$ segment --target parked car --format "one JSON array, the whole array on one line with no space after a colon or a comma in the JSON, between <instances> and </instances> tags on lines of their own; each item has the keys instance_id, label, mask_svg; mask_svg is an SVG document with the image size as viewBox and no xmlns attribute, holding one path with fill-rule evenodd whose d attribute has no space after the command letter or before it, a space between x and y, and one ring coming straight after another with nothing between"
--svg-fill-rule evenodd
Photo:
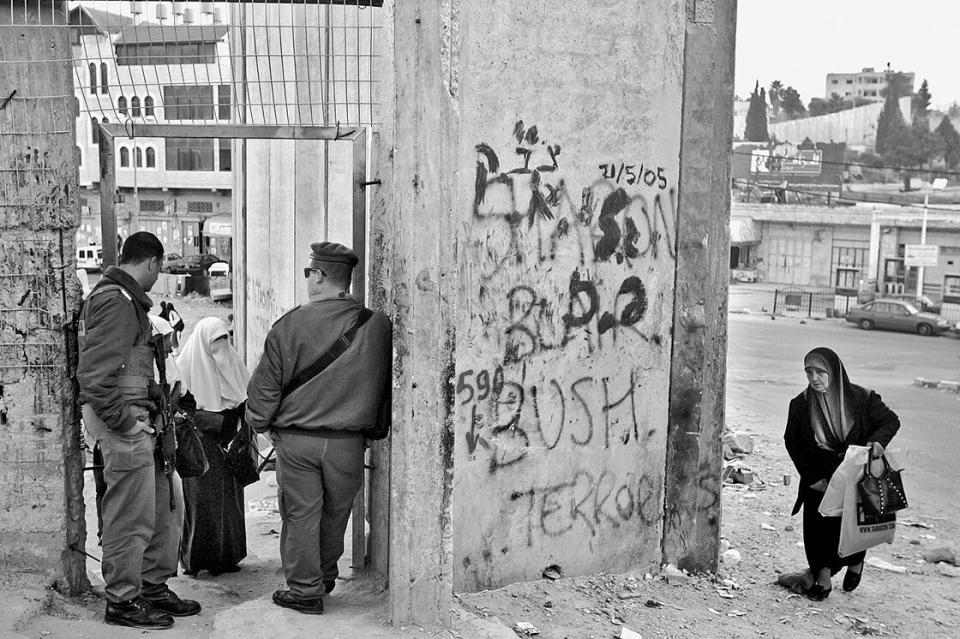
<instances>
[{"instance_id":1,"label":"parked car","mask_svg":"<svg viewBox=\"0 0 960 639\"><path fill-rule=\"evenodd\" d=\"M916 295L900 294L884 296L891 299L909 302L923 312L933 313L937 314L940 313L942 306L938 303L926 295L922 295L918 297Z\"/></svg>"},{"instance_id":2,"label":"parked car","mask_svg":"<svg viewBox=\"0 0 960 639\"><path fill-rule=\"evenodd\" d=\"M102 270L102 250L100 246L94 245L82 247L76 248L77 264L77 269L81 269L88 272L92 271L96 272Z\"/></svg>"},{"instance_id":3,"label":"parked car","mask_svg":"<svg viewBox=\"0 0 960 639\"><path fill-rule=\"evenodd\" d=\"M175 253L171 252L166 254L164 259L165 265L171 262L176 261L182 259L182 255Z\"/></svg>"},{"instance_id":4,"label":"parked car","mask_svg":"<svg viewBox=\"0 0 960 639\"><path fill-rule=\"evenodd\" d=\"M857 325L863 330L879 329L917 333L925 336L936 335L952 329L951 322L937 314L922 312L911 302L888 298L880 298L849 310L846 316L846 320Z\"/></svg>"},{"instance_id":5,"label":"parked car","mask_svg":"<svg viewBox=\"0 0 960 639\"><path fill-rule=\"evenodd\" d=\"M194 276L200 276L205 275L208 268L213 264L222 260L218 256L210 254L196 254L186 256L179 259L167 262L163 267L163 272L174 274L184 274Z\"/></svg>"}]
</instances>

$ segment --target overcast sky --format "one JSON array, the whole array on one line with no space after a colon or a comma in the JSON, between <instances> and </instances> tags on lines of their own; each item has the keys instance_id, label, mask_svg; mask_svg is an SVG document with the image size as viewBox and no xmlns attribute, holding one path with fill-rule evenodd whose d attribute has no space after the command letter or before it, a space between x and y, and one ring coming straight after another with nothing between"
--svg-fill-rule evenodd
<instances>
[{"instance_id":1,"label":"overcast sky","mask_svg":"<svg viewBox=\"0 0 960 639\"><path fill-rule=\"evenodd\" d=\"M945 107L960 99L960 0L738 0L738 10L735 93L745 100L757 81L768 88L772 81L779 79L783 84L797 89L805 105L814 97L824 97L826 72L856 72L865 67L884 68L890 63L893 69L916 73L916 90L924 78L928 79L934 107Z\"/></svg>"}]
</instances>

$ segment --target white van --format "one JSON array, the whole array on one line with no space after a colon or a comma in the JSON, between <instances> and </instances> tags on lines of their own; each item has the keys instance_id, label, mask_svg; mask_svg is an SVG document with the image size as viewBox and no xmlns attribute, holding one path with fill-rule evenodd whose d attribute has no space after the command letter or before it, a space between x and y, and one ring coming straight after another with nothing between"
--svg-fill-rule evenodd
<instances>
[{"instance_id":1,"label":"white van","mask_svg":"<svg viewBox=\"0 0 960 639\"><path fill-rule=\"evenodd\" d=\"M102 251L101 246L91 245L84 247L79 247L76 249L77 263L77 269L82 269L86 271L100 271L102 268Z\"/></svg>"}]
</instances>

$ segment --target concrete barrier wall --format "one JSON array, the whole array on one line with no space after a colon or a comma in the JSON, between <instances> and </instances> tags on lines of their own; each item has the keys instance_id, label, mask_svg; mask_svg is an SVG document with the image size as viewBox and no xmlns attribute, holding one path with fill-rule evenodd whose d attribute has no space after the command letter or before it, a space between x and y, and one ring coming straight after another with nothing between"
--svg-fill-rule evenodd
<instances>
[{"instance_id":1,"label":"concrete barrier wall","mask_svg":"<svg viewBox=\"0 0 960 639\"><path fill-rule=\"evenodd\" d=\"M12 2L0 9L0 78L4 103L0 113L0 286L0 575L9 589L27 581L56 587L62 592L78 593L89 587L82 550L85 544L83 481L84 452L80 449L79 416L73 413L70 359L65 348L65 327L80 304L81 286L73 276L76 265L74 236L79 220L75 126L77 105L73 94L70 39L64 2L39 10L37 3ZM17 606L6 605L1 617L18 614Z\"/></svg>"},{"instance_id":2,"label":"concrete barrier wall","mask_svg":"<svg viewBox=\"0 0 960 639\"><path fill-rule=\"evenodd\" d=\"M262 351L263 341L272 324L285 312L306 300L302 268L306 263L311 243L325 240L352 243L352 146L349 141L329 142L310 140L249 140L246 145L246 176L235 192L243 194L244 201L238 203L238 210L245 210L245 309L244 323L246 364L254 368ZM326 86L317 53L323 50L322 29L305 29L292 39L289 28L246 28L250 52L243 76L248 79L247 112L251 120L270 124L323 125L348 120L347 100L357 101L355 93L337 97L344 107L324 109L320 96ZM326 25L325 7L254 5L245 7L247 24ZM330 17L334 46L342 50L346 21L354 15L337 8ZM261 58L264 49L273 52L269 65ZM308 51L314 62L305 59Z\"/></svg>"},{"instance_id":3,"label":"concrete barrier wall","mask_svg":"<svg viewBox=\"0 0 960 639\"><path fill-rule=\"evenodd\" d=\"M454 590L475 590L538 577L546 565L557 564L568 574L659 564L670 370L683 66L684 4L681 0L611 1L556 9L550 2L463 5L457 76L465 107L460 114L460 183L466 186L455 198L459 271L455 376L450 381L456 399L452 508Z\"/></svg>"}]
</instances>

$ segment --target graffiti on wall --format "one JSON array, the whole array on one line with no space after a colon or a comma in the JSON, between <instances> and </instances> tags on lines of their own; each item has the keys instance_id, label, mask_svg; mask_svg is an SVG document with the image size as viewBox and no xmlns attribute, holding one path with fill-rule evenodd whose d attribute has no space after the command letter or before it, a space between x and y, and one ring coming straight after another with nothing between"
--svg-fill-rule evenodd
<instances>
[{"instance_id":1,"label":"graffiti on wall","mask_svg":"<svg viewBox=\"0 0 960 639\"><path fill-rule=\"evenodd\" d=\"M659 521L663 463L640 464L651 441L662 447L663 428L650 418L650 401L663 401L665 376L657 374L670 362L668 329L676 253L676 175L652 158L583 160L572 156L571 146L550 138L542 128L519 120L501 145L478 142L467 261L471 323L466 356L452 382L458 418L457 444L460 461L488 478L499 503L496 515L476 532L482 540L500 539L497 527L502 525L515 544L534 546L566 535L594 536L630 525L647 526ZM481 574L476 555L463 557L461 566Z\"/></svg>"},{"instance_id":2,"label":"graffiti on wall","mask_svg":"<svg viewBox=\"0 0 960 639\"><path fill-rule=\"evenodd\" d=\"M266 336L273 324L285 312L278 302L276 291L270 283L253 276L248 273L246 287L249 295L247 309L247 342L248 346L247 365L252 368L259 360Z\"/></svg>"}]
</instances>

